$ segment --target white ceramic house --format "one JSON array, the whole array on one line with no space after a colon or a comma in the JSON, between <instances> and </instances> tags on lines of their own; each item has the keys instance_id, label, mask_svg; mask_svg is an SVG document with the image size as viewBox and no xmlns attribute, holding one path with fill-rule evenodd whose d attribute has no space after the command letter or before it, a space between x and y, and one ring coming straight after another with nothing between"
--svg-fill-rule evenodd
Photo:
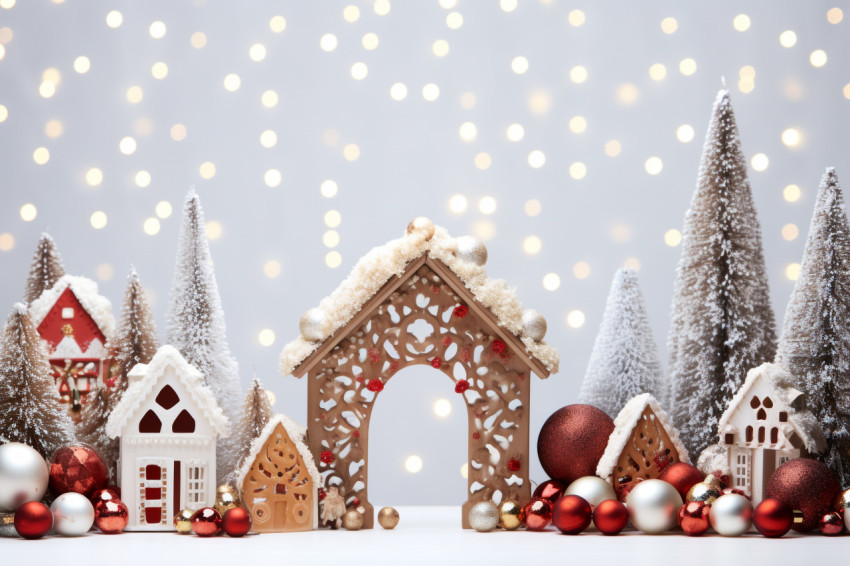
<instances>
[{"instance_id":1,"label":"white ceramic house","mask_svg":"<svg viewBox=\"0 0 850 566\"><path fill-rule=\"evenodd\" d=\"M774 470L790 459L820 453L825 447L824 436L815 418L804 407L804 394L791 386L791 377L780 365L766 363L749 371L745 382L733 398L719 421L720 446L725 448L730 476L730 487L741 489L751 497L754 505L762 500L767 482Z\"/></svg>"},{"instance_id":2,"label":"white ceramic house","mask_svg":"<svg viewBox=\"0 0 850 566\"><path fill-rule=\"evenodd\" d=\"M198 370L189 364L174 347L167 345L159 349L149 364L138 364L130 370L128 388L107 422L106 431L110 438L120 437L119 479L123 500L131 513L127 530L148 531L174 530L172 518L182 508L197 509L215 504L216 440L227 433L227 420L211 392L203 383L203 377Z\"/></svg>"}]
</instances>

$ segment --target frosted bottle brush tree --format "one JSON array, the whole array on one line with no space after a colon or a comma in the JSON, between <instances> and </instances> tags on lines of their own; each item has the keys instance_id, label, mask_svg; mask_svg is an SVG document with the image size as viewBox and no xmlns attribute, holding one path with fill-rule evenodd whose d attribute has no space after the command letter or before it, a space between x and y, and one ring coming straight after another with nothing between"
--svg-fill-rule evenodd
<instances>
[{"instance_id":1,"label":"frosted bottle brush tree","mask_svg":"<svg viewBox=\"0 0 850 566\"><path fill-rule=\"evenodd\" d=\"M40 238L34 254L25 288L24 301L28 304L39 298L44 290L52 288L59 279L66 274L61 258L56 248L55 242L49 234L43 233Z\"/></svg>"},{"instance_id":2,"label":"frosted bottle brush tree","mask_svg":"<svg viewBox=\"0 0 850 566\"><path fill-rule=\"evenodd\" d=\"M242 414L237 426L233 428L231 445L234 451L234 460L239 468L247 456L254 442L261 434L272 416L273 412L268 396L259 379L255 377L251 382L244 403ZM226 479L235 483L236 469Z\"/></svg>"},{"instance_id":3,"label":"frosted bottle brush tree","mask_svg":"<svg viewBox=\"0 0 850 566\"><path fill-rule=\"evenodd\" d=\"M825 172L820 185L799 275L786 311L783 333L776 359L797 381L795 386L807 394L807 407L816 417L827 439L827 449L823 456L824 461L839 477L844 487L850 487L850 234L842 190L834 169L830 168Z\"/></svg>"},{"instance_id":4,"label":"frosted bottle brush tree","mask_svg":"<svg viewBox=\"0 0 850 566\"><path fill-rule=\"evenodd\" d=\"M760 232L735 119L728 92L721 90L715 103L703 151L697 186L685 219L682 252L675 285L669 339L671 386L668 407L690 453L696 456L709 445L717 441L716 433L719 418L745 379L748 370L773 359L776 347L774 314L771 308Z\"/></svg>"},{"instance_id":5,"label":"frosted bottle brush tree","mask_svg":"<svg viewBox=\"0 0 850 566\"><path fill-rule=\"evenodd\" d=\"M639 284L637 274L634 270L625 268L617 271L613 279L603 316L580 392L580 402L592 405L601 409L614 418L631 398L644 393L650 393L657 398L663 398L662 372L657 350L647 316L645 303Z\"/></svg>"}]
</instances>

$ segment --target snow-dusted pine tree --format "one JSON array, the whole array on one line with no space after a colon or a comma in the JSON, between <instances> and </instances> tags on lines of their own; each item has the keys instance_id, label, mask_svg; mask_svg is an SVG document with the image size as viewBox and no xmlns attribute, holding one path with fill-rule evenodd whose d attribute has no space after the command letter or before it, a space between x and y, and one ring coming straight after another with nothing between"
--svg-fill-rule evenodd
<instances>
[{"instance_id":1,"label":"snow-dusted pine tree","mask_svg":"<svg viewBox=\"0 0 850 566\"><path fill-rule=\"evenodd\" d=\"M109 379L88 396L77 429L77 435L80 440L90 444L99 450L114 480L117 480L117 464L119 453L119 438L111 439L105 434L105 425L112 411L120 400L128 385L127 376L132 367L139 363L149 363L158 348L158 341L153 317L137 272L133 268L128 277L124 298L121 321L110 349L113 359L113 363Z\"/></svg>"},{"instance_id":2,"label":"snow-dusted pine tree","mask_svg":"<svg viewBox=\"0 0 850 566\"><path fill-rule=\"evenodd\" d=\"M24 301L28 304L39 298L43 291L52 287L60 278L66 274L61 258L56 248L55 242L49 234L42 233L35 251L25 288Z\"/></svg>"},{"instance_id":3,"label":"snow-dusted pine tree","mask_svg":"<svg viewBox=\"0 0 850 566\"><path fill-rule=\"evenodd\" d=\"M716 100L703 151L697 186L685 218L682 253L677 272L668 342L670 354L670 393L667 404L689 452L696 457L704 448L717 441L717 426L719 418L745 379L748 370L773 359L776 349L775 322L770 302L760 231L729 93L722 89Z\"/></svg>"},{"instance_id":4,"label":"snow-dusted pine tree","mask_svg":"<svg viewBox=\"0 0 850 566\"><path fill-rule=\"evenodd\" d=\"M783 333L777 353L777 361L797 380L796 387L807 394L807 406L818 420L827 440L827 450L822 458L838 476L843 486L850 486L850 234L842 190L833 168L827 168L821 182L798 279L786 310Z\"/></svg>"},{"instance_id":5,"label":"snow-dusted pine tree","mask_svg":"<svg viewBox=\"0 0 850 566\"><path fill-rule=\"evenodd\" d=\"M237 363L231 354L226 338L225 322L205 229L204 215L198 194L192 189L187 196L184 208L175 270L167 315L167 327L168 343L176 347L188 362L198 369L233 428L239 420L241 389ZM228 439L218 441L217 458L218 482L237 466L234 452Z\"/></svg>"},{"instance_id":6,"label":"snow-dusted pine tree","mask_svg":"<svg viewBox=\"0 0 850 566\"><path fill-rule=\"evenodd\" d=\"M45 356L36 330L31 321L24 304L18 303L13 308L4 328L0 358L0 443L20 442L35 448L44 458L49 458L56 449L62 445L73 441L73 426L66 410L60 405L58 391L54 383L50 366Z\"/></svg>"},{"instance_id":7,"label":"snow-dusted pine tree","mask_svg":"<svg viewBox=\"0 0 850 566\"><path fill-rule=\"evenodd\" d=\"M251 382L244 402L244 406L238 426L233 428L231 445L234 451L235 461L239 467L248 454L253 443L263 430L273 415L273 411L267 395L259 379L255 377Z\"/></svg>"},{"instance_id":8,"label":"snow-dusted pine tree","mask_svg":"<svg viewBox=\"0 0 850 566\"><path fill-rule=\"evenodd\" d=\"M657 350L647 316L645 303L639 284L637 273L633 270L624 268L617 271L612 282L604 313L580 392L580 402L592 405L601 409L614 418L629 400L640 394L649 393L658 398L663 398L662 372Z\"/></svg>"}]
</instances>

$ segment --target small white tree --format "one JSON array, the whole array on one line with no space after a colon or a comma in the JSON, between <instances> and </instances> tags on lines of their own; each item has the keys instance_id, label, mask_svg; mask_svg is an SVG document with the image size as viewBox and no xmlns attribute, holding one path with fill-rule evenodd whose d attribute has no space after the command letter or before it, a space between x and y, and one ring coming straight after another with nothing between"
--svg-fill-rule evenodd
<instances>
[{"instance_id":1,"label":"small white tree","mask_svg":"<svg viewBox=\"0 0 850 566\"><path fill-rule=\"evenodd\" d=\"M823 460L839 477L843 486L850 486L850 234L843 195L835 170L828 167L821 181L798 279L786 310L783 334L777 354L777 363L785 367L797 381L795 385L807 394L807 407L816 417L828 441Z\"/></svg>"},{"instance_id":2,"label":"small white tree","mask_svg":"<svg viewBox=\"0 0 850 566\"><path fill-rule=\"evenodd\" d=\"M648 393L660 398L664 392L661 367L656 346L647 316L644 298L640 288L637 273L633 270L624 268L617 271L612 282L605 309L580 392L580 402L592 405L601 409L614 418L629 400L640 394Z\"/></svg>"},{"instance_id":3,"label":"small white tree","mask_svg":"<svg viewBox=\"0 0 850 566\"><path fill-rule=\"evenodd\" d=\"M66 274L61 258L56 248L55 242L49 234L42 233L34 254L25 288L24 301L28 304L39 298L44 290L52 288L59 279Z\"/></svg>"}]
</instances>

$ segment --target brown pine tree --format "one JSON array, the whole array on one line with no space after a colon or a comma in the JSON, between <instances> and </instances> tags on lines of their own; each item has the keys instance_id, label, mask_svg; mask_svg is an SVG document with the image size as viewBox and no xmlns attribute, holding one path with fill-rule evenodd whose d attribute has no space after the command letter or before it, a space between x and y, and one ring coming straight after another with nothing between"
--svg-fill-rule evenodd
<instances>
[{"instance_id":1,"label":"brown pine tree","mask_svg":"<svg viewBox=\"0 0 850 566\"><path fill-rule=\"evenodd\" d=\"M35 252L33 258L25 288L24 301L28 304L37 299L46 289L50 289L60 278L66 274L61 258L56 248L55 242L49 234L42 233Z\"/></svg>"},{"instance_id":2,"label":"brown pine tree","mask_svg":"<svg viewBox=\"0 0 850 566\"><path fill-rule=\"evenodd\" d=\"M232 444L235 456L234 461L238 463L237 468L241 466L253 443L260 435L268 423L273 413L272 408L265 390L262 387L260 380L255 377L251 382L245 400L242 414L238 426L234 431Z\"/></svg>"}]
</instances>

